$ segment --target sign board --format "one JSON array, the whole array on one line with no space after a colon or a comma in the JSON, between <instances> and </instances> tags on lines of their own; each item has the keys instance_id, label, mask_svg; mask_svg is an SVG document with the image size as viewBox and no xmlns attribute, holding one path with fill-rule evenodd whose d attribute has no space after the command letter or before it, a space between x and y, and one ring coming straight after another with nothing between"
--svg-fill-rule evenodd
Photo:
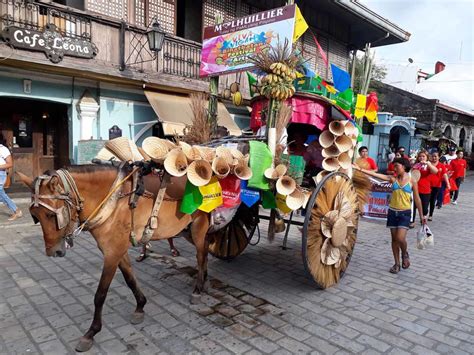
<instances>
[{"instance_id":1,"label":"sign board","mask_svg":"<svg viewBox=\"0 0 474 355\"><path fill-rule=\"evenodd\" d=\"M247 70L254 66L249 61L249 57L253 54L267 49L271 46L276 47L278 42L283 43L288 39L290 46L293 42L293 35L295 23L295 5L291 5L257 13L205 28L204 32L201 59L200 76L215 76L232 72Z\"/></svg>"},{"instance_id":2,"label":"sign board","mask_svg":"<svg viewBox=\"0 0 474 355\"><path fill-rule=\"evenodd\" d=\"M87 40L69 37L64 37L54 24L47 24L42 32L15 26L10 26L5 28L2 34L5 41L14 48L27 49L33 51L43 51L50 61L54 63L58 63L62 60L64 56L69 56L90 59L94 58L98 54L98 49L94 44Z\"/></svg>"},{"instance_id":3,"label":"sign board","mask_svg":"<svg viewBox=\"0 0 474 355\"><path fill-rule=\"evenodd\" d=\"M388 212L390 198L392 190L392 184L387 182L381 182L377 180L371 178L371 192L369 196L368 202L365 206L363 216L365 217L377 219L386 219Z\"/></svg>"},{"instance_id":4,"label":"sign board","mask_svg":"<svg viewBox=\"0 0 474 355\"><path fill-rule=\"evenodd\" d=\"M122 131L117 125L113 125L109 130L108 132L109 134L109 140L114 139L120 137L122 137Z\"/></svg>"}]
</instances>

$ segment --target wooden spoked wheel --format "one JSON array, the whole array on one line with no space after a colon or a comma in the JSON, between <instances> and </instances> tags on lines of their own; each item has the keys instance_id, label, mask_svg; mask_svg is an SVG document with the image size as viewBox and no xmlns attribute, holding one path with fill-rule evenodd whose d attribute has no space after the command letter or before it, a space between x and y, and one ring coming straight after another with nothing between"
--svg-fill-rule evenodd
<instances>
[{"instance_id":1,"label":"wooden spoked wheel","mask_svg":"<svg viewBox=\"0 0 474 355\"><path fill-rule=\"evenodd\" d=\"M258 215L258 204L257 204L250 208L242 203L239 207L234 217L228 225L217 231L208 235L209 241L209 253L215 257L224 260L232 260L243 252L247 246L257 226L259 220Z\"/></svg>"},{"instance_id":2,"label":"wooden spoked wheel","mask_svg":"<svg viewBox=\"0 0 474 355\"><path fill-rule=\"evenodd\" d=\"M358 204L357 193L350 178L345 174L337 172L328 175L317 185L309 201L304 225L302 251L305 269L321 289L327 288L339 282L349 264L357 238L357 229L360 213Z\"/></svg>"}]
</instances>

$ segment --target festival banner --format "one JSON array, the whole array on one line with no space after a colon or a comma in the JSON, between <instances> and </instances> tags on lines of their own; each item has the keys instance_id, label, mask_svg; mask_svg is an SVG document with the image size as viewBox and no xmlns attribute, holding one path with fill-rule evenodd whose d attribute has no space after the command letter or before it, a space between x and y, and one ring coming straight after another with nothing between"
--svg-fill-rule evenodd
<instances>
[{"instance_id":1,"label":"festival banner","mask_svg":"<svg viewBox=\"0 0 474 355\"><path fill-rule=\"evenodd\" d=\"M247 70L255 66L249 61L249 57L253 54L267 49L271 46L276 47L278 42L283 43L287 40L291 46L293 39L293 35L295 27L295 18L296 4L269 10L253 14L216 25L205 27L204 32L201 58L200 77L211 76L215 76L232 72Z\"/></svg>"},{"instance_id":2,"label":"festival banner","mask_svg":"<svg viewBox=\"0 0 474 355\"><path fill-rule=\"evenodd\" d=\"M390 198L392 190L392 187L391 183L385 182L381 182L370 177L371 185L371 192L369 196L368 202L365 206L363 216L368 218L379 219L386 219L388 212Z\"/></svg>"}]
</instances>

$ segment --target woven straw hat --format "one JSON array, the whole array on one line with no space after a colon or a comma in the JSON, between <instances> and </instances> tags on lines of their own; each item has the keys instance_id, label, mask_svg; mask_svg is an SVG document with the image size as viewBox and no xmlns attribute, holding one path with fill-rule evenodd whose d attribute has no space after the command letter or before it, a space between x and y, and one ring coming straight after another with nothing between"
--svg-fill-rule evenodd
<instances>
[{"instance_id":1,"label":"woven straw hat","mask_svg":"<svg viewBox=\"0 0 474 355\"><path fill-rule=\"evenodd\" d=\"M164 162L165 169L170 175L178 177L183 176L186 174L188 163L186 156L182 150L178 148L176 148L169 152Z\"/></svg>"},{"instance_id":2,"label":"woven straw hat","mask_svg":"<svg viewBox=\"0 0 474 355\"><path fill-rule=\"evenodd\" d=\"M334 143L335 137L329 130L325 130L327 131L323 131L319 137L319 141L321 145L323 148L327 148L331 146Z\"/></svg>"},{"instance_id":3,"label":"woven straw hat","mask_svg":"<svg viewBox=\"0 0 474 355\"><path fill-rule=\"evenodd\" d=\"M347 151L338 156L338 161L340 165L343 169L348 169L351 167L352 163L352 161Z\"/></svg>"},{"instance_id":4,"label":"woven straw hat","mask_svg":"<svg viewBox=\"0 0 474 355\"><path fill-rule=\"evenodd\" d=\"M337 158L333 157L329 157L331 158L325 158L323 161L322 166L324 170L332 172L332 171L336 171L340 166L338 161Z\"/></svg>"},{"instance_id":5,"label":"woven straw hat","mask_svg":"<svg viewBox=\"0 0 474 355\"><path fill-rule=\"evenodd\" d=\"M276 187L278 193L285 196L289 195L295 191L296 187L296 183L294 179L289 176L282 176L277 180Z\"/></svg>"},{"instance_id":6,"label":"woven straw hat","mask_svg":"<svg viewBox=\"0 0 474 355\"><path fill-rule=\"evenodd\" d=\"M138 147L134 141L130 140L129 143L130 145L133 158L133 161L143 161L144 159L143 155L140 152L138 148Z\"/></svg>"},{"instance_id":7,"label":"woven straw hat","mask_svg":"<svg viewBox=\"0 0 474 355\"><path fill-rule=\"evenodd\" d=\"M233 156L230 149L227 147L224 146L220 146L216 148L216 157L219 157L225 159L225 161L228 163L226 164L232 165L234 157Z\"/></svg>"},{"instance_id":8,"label":"woven straw hat","mask_svg":"<svg viewBox=\"0 0 474 355\"><path fill-rule=\"evenodd\" d=\"M346 239L347 233L348 224L347 222L344 218L340 217L335 221L335 222L332 227L331 235L332 233L331 244L335 247L343 246L342 245Z\"/></svg>"},{"instance_id":9,"label":"woven straw hat","mask_svg":"<svg viewBox=\"0 0 474 355\"><path fill-rule=\"evenodd\" d=\"M240 160L238 164L234 167L234 175L236 175L239 179L244 180L249 180L252 176L253 175L252 171L248 165L246 164L244 160Z\"/></svg>"},{"instance_id":10,"label":"woven straw hat","mask_svg":"<svg viewBox=\"0 0 474 355\"><path fill-rule=\"evenodd\" d=\"M212 162L215 157L215 149L209 147L197 146L196 147L199 151L202 158L203 159L209 162Z\"/></svg>"},{"instance_id":11,"label":"woven straw hat","mask_svg":"<svg viewBox=\"0 0 474 355\"><path fill-rule=\"evenodd\" d=\"M134 156L130 142L128 138L124 137L119 137L114 139L110 140L105 143L105 147L115 155L120 159L118 160L127 161L134 161Z\"/></svg>"},{"instance_id":12,"label":"woven straw hat","mask_svg":"<svg viewBox=\"0 0 474 355\"><path fill-rule=\"evenodd\" d=\"M243 159L244 156L243 153L238 150L234 148L230 148L229 151L230 149L231 155L232 155L234 159L239 159L237 160Z\"/></svg>"},{"instance_id":13,"label":"woven straw hat","mask_svg":"<svg viewBox=\"0 0 474 355\"><path fill-rule=\"evenodd\" d=\"M316 176L317 177L313 177L313 181L314 180L316 184L319 184L325 176L329 174L329 172L325 170L323 170L319 172Z\"/></svg>"},{"instance_id":14,"label":"woven straw hat","mask_svg":"<svg viewBox=\"0 0 474 355\"><path fill-rule=\"evenodd\" d=\"M179 145L190 162L195 160L199 160L203 158L202 157L200 151L197 147L192 146L187 143L181 141L180 143L179 141Z\"/></svg>"},{"instance_id":15,"label":"woven straw hat","mask_svg":"<svg viewBox=\"0 0 474 355\"><path fill-rule=\"evenodd\" d=\"M168 145L166 142L166 140L155 137L147 137L142 144L142 148L144 151L153 161L160 162L164 161L169 151Z\"/></svg>"},{"instance_id":16,"label":"woven straw hat","mask_svg":"<svg viewBox=\"0 0 474 355\"><path fill-rule=\"evenodd\" d=\"M329 147L324 149L323 148L322 155L324 158L331 157L336 157L341 154L341 152L338 147L334 144Z\"/></svg>"},{"instance_id":17,"label":"woven straw hat","mask_svg":"<svg viewBox=\"0 0 474 355\"><path fill-rule=\"evenodd\" d=\"M351 138L345 135L340 135L342 136L337 137L335 141L335 144L341 152L345 152L352 148L353 145L352 140Z\"/></svg>"},{"instance_id":18,"label":"woven straw hat","mask_svg":"<svg viewBox=\"0 0 474 355\"><path fill-rule=\"evenodd\" d=\"M329 125L329 130L332 134L336 136L341 136L343 133L344 135L345 126L347 121L339 120L333 120Z\"/></svg>"},{"instance_id":19,"label":"woven straw hat","mask_svg":"<svg viewBox=\"0 0 474 355\"><path fill-rule=\"evenodd\" d=\"M344 134L352 139L353 138L357 138L359 133L359 131L357 127L351 122L347 122L344 128Z\"/></svg>"},{"instance_id":20,"label":"woven straw hat","mask_svg":"<svg viewBox=\"0 0 474 355\"><path fill-rule=\"evenodd\" d=\"M202 160L196 160L192 162L189 166L187 170L187 178L193 185L198 186L203 186L208 184L212 177L212 168L209 162Z\"/></svg>"},{"instance_id":21,"label":"woven straw hat","mask_svg":"<svg viewBox=\"0 0 474 355\"><path fill-rule=\"evenodd\" d=\"M114 154L105 147L103 147L97 154L95 158L103 161L118 160L120 160Z\"/></svg>"},{"instance_id":22,"label":"woven straw hat","mask_svg":"<svg viewBox=\"0 0 474 355\"><path fill-rule=\"evenodd\" d=\"M296 210L304 206L305 200L305 194L301 191L299 189L295 189L291 194L287 196L286 201L287 206L292 210Z\"/></svg>"},{"instance_id":23,"label":"woven straw hat","mask_svg":"<svg viewBox=\"0 0 474 355\"><path fill-rule=\"evenodd\" d=\"M286 174L287 170L287 166L283 164L279 164L279 165L275 167L276 168L271 167L265 170L264 174L267 179L277 180L278 179L282 176Z\"/></svg>"},{"instance_id":24,"label":"woven straw hat","mask_svg":"<svg viewBox=\"0 0 474 355\"><path fill-rule=\"evenodd\" d=\"M217 177L222 179L226 177L230 172L230 167L225 158L221 157L215 157L212 163L212 169Z\"/></svg>"}]
</instances>

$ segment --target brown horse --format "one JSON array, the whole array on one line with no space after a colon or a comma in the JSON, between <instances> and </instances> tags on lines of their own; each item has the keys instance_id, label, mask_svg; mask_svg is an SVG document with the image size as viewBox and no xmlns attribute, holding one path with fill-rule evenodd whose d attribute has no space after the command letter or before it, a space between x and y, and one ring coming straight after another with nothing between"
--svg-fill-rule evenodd
<instances>
[{"instance_id":1,"label":"brown horse","mask_svg":"<svg viewBox=\"0 0 474 355\"><path fill-rule=\"evenodd\" d=\"M48 172L34 180L20 173L21 180L32 190L32 203L30 210L33 219L41 224L45 246L46 256L64 257L73 231L77 223L83 222L106 197L113 186L130 172L130 168L120 168L94 165L69 167L67 171L61 170ZM136 298L136 308L131 319L132 325L143 322L146 299L139 287L132 270L128 253L132 223L131 211L128 204L128 196L132 189L132 182L128 180L108 199L89 229L104 257L104 261L101 278L94 299L95 310L92 324L76 346L76 351L86 351L92 347L94 337L102 328L102 308L111 282L118 267L122 273L128 286ZM181 178L172 178L167 187L165 197L158 215L158 226L151 240L169 239L177 235L189 225L192 239L197 251L198 275L193 295L198 295L203 291L207 275L207 265L208 243L206 237L209 227L209 214L198 210L191 215L180 213L180 202L184 192L186 177ZM160 178L147 175L144 179L146 191L150 192L149 196L139 198L133 219L134 230L139 241L150 216L154 201L150 194L156 195L160 186Z\"/></svg>"}]
</instances>

